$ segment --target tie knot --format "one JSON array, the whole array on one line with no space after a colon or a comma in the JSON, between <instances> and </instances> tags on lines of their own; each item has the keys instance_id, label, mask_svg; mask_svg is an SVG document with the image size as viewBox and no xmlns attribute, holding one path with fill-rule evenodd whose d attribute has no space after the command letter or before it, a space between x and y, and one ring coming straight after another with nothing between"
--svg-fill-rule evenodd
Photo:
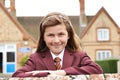
<instances>
[{"instance_id":1,"label":"tie knot","mask_svg":"<svg viewBox=\"0 0 120 80\"><path fill-rule=\"evenodd\" d=\"M56 62L60 62L62 60L58 57L57 57L53 60Z\"/></svg>"}]
</instances>

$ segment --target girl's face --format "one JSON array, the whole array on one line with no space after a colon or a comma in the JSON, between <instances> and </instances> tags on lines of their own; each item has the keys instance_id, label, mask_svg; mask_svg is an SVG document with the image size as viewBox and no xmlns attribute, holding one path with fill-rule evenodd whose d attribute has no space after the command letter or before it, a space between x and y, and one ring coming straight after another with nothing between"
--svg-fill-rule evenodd
<instances>
[{"instance_id":1,"label":"girl's face","mask_svg":"<svg viewBox=\"0 0 120 80\"><path fill-rule=\"evenodd\" d=\"M44 38L44 40L48 48L56 55L57 55L64 49L67 44L67 42L69 38L68 33L64 24L59 24L61 25L49 26L45 29Z\"/></svg>"}]
</instances>

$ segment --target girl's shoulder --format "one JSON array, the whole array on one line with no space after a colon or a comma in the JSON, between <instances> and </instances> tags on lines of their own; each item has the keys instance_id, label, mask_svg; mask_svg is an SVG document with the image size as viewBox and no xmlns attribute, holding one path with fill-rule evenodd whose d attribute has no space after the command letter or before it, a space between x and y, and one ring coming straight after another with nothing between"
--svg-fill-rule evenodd
<instances>
[{"instance_id":1,"label":"girl's shoulder","mask_svg":"<svg viewBox=\"0 0 120 80\"><path fill-rule=\"evenodd\" d=\"M80 56L88 55L86 54L88 53L81 51L77 51L73 53L73 55Z\"/></svg>"}]
</instances>

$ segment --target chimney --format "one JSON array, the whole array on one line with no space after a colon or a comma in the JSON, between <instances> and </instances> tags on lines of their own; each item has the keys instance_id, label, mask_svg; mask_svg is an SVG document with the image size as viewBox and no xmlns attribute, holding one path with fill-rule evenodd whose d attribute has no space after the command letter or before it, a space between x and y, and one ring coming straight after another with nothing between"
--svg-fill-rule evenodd
<instances>
[{"instance_id":1,"label":"chimney","mask_svg":"<svg viewBox=\"0 0 120 80\"><path fill-rule=\"evenodd\" d=\"M16 16L15 1L16 0L0 0L0 2L8 11L8 12L14 16Z\"/></svg>"},{"instance_id":2,"label":"chimney","mask_svg":"<svg viewBox=\"0 0 120 80\"><path fill-rule=\"evenodd\" d=\"M15 0L11 0L10 4L11 14L15 16L16 16L16 12L15 5Z\"/></svg>"},{"instance_id":3,"label":"chimney","mask_svg":"<svg viewBox=\"0 0 120 80\"><path fill-rule=\"evenodd\" d=\"M80 27L86 27L87 25L87 19L85 13L85 5L84 0L79 0L80 6Z\"/></svg>"}]
</instances>

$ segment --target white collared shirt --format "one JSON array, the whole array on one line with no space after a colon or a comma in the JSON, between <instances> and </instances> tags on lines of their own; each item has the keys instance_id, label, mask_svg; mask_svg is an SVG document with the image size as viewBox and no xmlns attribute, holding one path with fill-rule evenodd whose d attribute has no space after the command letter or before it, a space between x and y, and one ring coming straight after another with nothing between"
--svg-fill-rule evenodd
<instances>
[{"instance_id":1,"label":"white collared shirt","mask_svg":"<svg viewBox=\"0 0 120 80\"><path fill-rule=\"evenodd\" d=\"M64 50L65 50L64 48L60 54L56 56L55 54L54 56L54 53L50 51L53 58L53 60L57 57L59 57L61 59L60 64L62 67L63 60Z\"/></svg>"}]
</instances>

